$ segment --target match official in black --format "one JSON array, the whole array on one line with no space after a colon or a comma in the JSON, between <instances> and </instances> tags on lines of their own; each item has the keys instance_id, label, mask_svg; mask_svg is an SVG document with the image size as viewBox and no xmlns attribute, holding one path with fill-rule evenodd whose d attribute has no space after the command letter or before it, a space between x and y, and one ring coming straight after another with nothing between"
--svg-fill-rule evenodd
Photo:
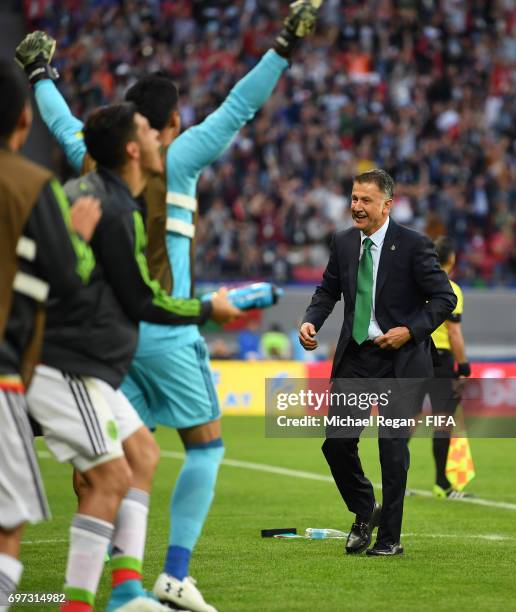
<instances>
[{"instance_id":1,"label":"match official in black","mask_svg":"<svg viewBox=\"0 0 516 612\"><path fill-rule=\"evenodd\" d=\"M354 227L336 234L331 244L330 257L321 283L315 291L300 328L299 339L306 351L317 347L316 334L339 300L344 297L344 319L333 363L331 379L368 378L425 378L433 376L433 369L431 333L452 313L457 300L446 275L440 267L432 242L423 235L399 225L389 218L392 204L394 181L384 170L376 169L358 175L354 181L351 199L351 208ZM407 437L378 437L382 473L383 507L376 503L372 485L364 474L358 453L359 438L327 437L322 449L340 493L349 510L356 515L346 546L346 553L361 553L370 545L373 528L379 526L376 543L367 555L393 555L403 553L400 538L409 456Z\"/></svg>"}]
</instances>

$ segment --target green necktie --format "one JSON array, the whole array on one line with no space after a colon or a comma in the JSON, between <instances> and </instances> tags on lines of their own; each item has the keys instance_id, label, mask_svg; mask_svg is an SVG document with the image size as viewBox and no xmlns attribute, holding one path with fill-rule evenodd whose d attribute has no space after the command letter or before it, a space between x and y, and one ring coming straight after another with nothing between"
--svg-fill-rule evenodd
<instances>
[{"instance_id":1,"label":"green necktie","mask_svg":"<svg viewBox=\"0 0 516 612\"><path fill-rule=\"evenodd\" d=\"M371 318L372 300L373 278L373 261L370 249L374 242L369 238L365 238L363 242L363 252L359 263L357 281L357 286L354 317L352 335L357 344L362 344L368 337L368 330Z\"/></svg>"}]
</instances>

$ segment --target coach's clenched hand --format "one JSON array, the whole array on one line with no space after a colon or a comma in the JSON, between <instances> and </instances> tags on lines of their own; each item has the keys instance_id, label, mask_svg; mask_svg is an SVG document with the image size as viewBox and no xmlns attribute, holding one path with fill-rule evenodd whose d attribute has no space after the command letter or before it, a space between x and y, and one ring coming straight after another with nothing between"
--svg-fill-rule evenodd
<instances>
[{"instance_id":1,"label":"coach's clenched hand","mask_svg":"<svg viewBox=\"0 0 516 612\"><path fill-rule=\"evenodd\" d=\"M402 346L411 339L409 328L402 326L404 327L398 327L392 328L385 334L376 338L373 342L383 349L392 350L396 350L402 347Z\"/></svg>"},{"instance_id":2,"label":"coach's clenched hand","mask_svg":"<svg viewBox=\"0 0 516 612\"><path fill-rule=\"evenodd\" d=\"M304 349L309 351L313 350L318 347L318 343L315 339L316 333L315 326L311 323L306 322L301 325L299 332L299 340Z\"/></svg>"}]
</instances>

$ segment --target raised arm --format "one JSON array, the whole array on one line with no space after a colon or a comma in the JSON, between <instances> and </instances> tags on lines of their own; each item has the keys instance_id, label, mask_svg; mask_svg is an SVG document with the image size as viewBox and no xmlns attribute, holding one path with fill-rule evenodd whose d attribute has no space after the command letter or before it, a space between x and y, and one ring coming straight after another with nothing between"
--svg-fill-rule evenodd
<instances>
[{"instance_id":1,"label":"raised arm","mask_svg":"<svg viewBox=\"0 0 516 612\"><path fill-rule=\"evenodd\" d=\"M52 80L46 79L37 82L34 87L36 103L43 120L65 154L69 163L78 174L81 170L86 152L86 148L82 132L83 123L72 114L66 102Z\"/></svg>"},{"instance_id":2,"label":"raised arm","mask_svg":"<svg viewBox=\"0 0 516 612\"><path fill-rule=\"evenodd\" d=\"M235 85L222 105L205 119L202 123L187 130L177 139L172 148L174 153L173 164L177 163L190 175L199 173L202 169L220 156L227 148L242 127L253 118L255 114L269 98L284 70L288 67L291 56L300 41L312 32L315 26L318 2L307 0L298 0L290 5L288 14L274 43L274 49L269 50L251 71Z\"/></svg>"},{"instance_id":3,"label":"raised arm","mask_svg":"<svg viewBox=\"0 0 516 612\"><path fill-rule=\"evenodd\" d=\"M288 65L287 60L281 57L273 50L269 50L255 67L242 79L236 84L220 107L212 113L201 123L190 128L177 138L172 147L173 157L171 162L172 168L177 162L181 167L181 172L186 172L190 175L197 175L205 167L222 155L243 126L253 118L255 114L268 100L280 77Z\"/></svg>"},{"instance_id":4,"label":"raised arm","mask_svg":"<svg viewBox=\"0 0 516 612\"><path fill-rule=\"evenodd\" d=\"M72 114L66 102L52 81L58 77L58 73L50 64L54 53L56 44L55 40L44 32L36 31L26 36L17 48L15 58L17 62L24 70L30 82L34 88L37 105L44 122L63 150L69 162L78 174L81 170L86 152L82 133L83 123Z\"/></svg>"}]
</instances>

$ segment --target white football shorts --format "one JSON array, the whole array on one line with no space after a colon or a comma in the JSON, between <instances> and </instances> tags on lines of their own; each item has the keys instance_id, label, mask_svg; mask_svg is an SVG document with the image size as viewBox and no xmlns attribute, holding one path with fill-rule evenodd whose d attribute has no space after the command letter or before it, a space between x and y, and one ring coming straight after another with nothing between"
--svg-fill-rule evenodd
<instances>
[{"instance_id":1,"label":"white football shorts","mask_svg":"<svg viewBox=\"0 0 516 612\"><path fill-rule=\"evenodd\" d=\"M37 365L27 397L30 414L41 426L47 445L58 461L63 462L69 461L79 472L84 472L104 462L123 456L122 442L144 425L135 410L120 390L115 390L105 382L97 378L65 373L44 365Z\"/></svg>"},{"instance_id":2,"label":"white football shorts","mask_svg":"<svg viewBox=\"0 0 516 612\"><path fill-rule=\"evenodd\" d=\"M49 518L50 514L33 446L33 437L28 418L26 398L21 392L0 390L0 526L6 530L10 530L26 522L36 523L45 519Z\"/></svg>"}]
</instances>

